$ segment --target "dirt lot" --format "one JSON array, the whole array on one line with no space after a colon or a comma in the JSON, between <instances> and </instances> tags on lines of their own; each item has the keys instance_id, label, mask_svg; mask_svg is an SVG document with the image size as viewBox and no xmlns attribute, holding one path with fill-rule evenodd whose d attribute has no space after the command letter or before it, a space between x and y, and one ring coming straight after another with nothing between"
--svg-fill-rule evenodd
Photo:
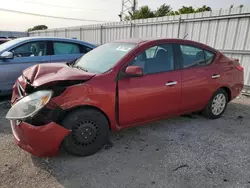
<instances>
[{"instance_id":1,"label":"dirt lot","mask_svg":"<svg viewBox=\"0 0 250 188\"><path fill-rule=\"evenodd\" d=\"M42 187L47 188L57 187L76 188L100 188L125 187L129 188L140 187L158 187L221 187L231 188L241 187L250 187L250 98L243 96L230 103L225 114L221 119L215 120L208 120L198 114L191 117L177 117L149 124L145 126L129 129L112 135L111 140L113 144L97 153L96 155L84 158L74 157L63 154L59 157L48 159L43 159L34 157L18 148L13 142L11 131L8 123L4 118L9 107L8 103L0 101L0 145L0 187L38 188Z\"/></svg>"}]
</instances>

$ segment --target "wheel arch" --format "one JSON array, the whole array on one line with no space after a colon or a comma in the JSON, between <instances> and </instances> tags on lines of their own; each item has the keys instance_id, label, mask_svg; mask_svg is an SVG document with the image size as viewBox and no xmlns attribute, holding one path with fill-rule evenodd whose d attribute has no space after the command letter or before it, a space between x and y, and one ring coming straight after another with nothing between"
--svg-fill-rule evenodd
<instances>
[{"instance_id":1,"label":"wheel arch","mask_svg":"<svg viewBox=\"0 0 250 188\"><path fill-rule=\"evenodd\" d=\"M95 106L89 105L81 105L79 106L78 106L65 110L65 115L66 115L76 110L81 109L91 109L99 111L100 113L104 115L107 120L109 124L109 129L112 130L111 128L111 124L110 120L108 116L104 111L99 108Z\"/></svg>"},{"instance_id":2,"label":"wheel arch","mask_svg":"<svg viewBox=\"0 0 250 188\"><path fill-rule=\"evenodd\" d=\"M230 102L232 98L232 93L230 89L228 88L230 87L224 86L218 89L224 89L226 92L228 96L228 102Z\"/></svg>"}]
</instances>

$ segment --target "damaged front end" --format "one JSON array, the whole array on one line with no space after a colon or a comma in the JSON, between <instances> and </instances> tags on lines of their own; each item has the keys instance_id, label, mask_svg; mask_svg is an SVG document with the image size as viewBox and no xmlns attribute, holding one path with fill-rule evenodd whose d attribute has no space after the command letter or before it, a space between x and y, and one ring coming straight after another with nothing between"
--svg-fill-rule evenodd
<instances>
[{"instance_id":1,"label":"damaged front end","mask_svg":"<svg viewBox=\"0 0 250 188\"><path fill-rule=\"evenodd\" d=\"M53 101L56 97L61 95L69 87L76 85L82 84L94 76L92 75L83 75L81 78L81 73L73 74L72 78L65 81L61 79L60 71L65 71L65 65L62 65L62 67L56 70L56 74L51 75L51 71L46 74L39 68L33 67L28 71L33 70L31 78L27 72L20 76L13 87L13 92L11 102L12 106L6 116L6 118L10 120L12 131L17 145L36 156L44 157L49 156L53 156L57 154L62 141L70 132L70 130L66 129L60 125L63 118L66 112L57 103ZM48 80L48 73L52 78ZM52 68L53 74L56 68ZM40 72L43 76L39 76ZM75 79L80 78L82 79Z\"/></svg>"},{"instance_id":2,"label":"damaged front end","mask_svg":"<svg viewBox=\"0 0 250 188\"><path fill-rule=\"evenodd\" d=\"M13 89L13 93L11 102L13 107L13 105L14 105L25 98L34 95L34 93L45 92L51 92L51 96L43 96L48 99L49 97L49 101L38 109L33 111L35 112L28 115L30 116L18 117L11 117L7 114L6 118L8 119L12 119L25 120L25 122L29 123L35 126L41 126L46 124L52 122L60 123L60 121L65 114L65 111L58 105L54 102L53 103L53 98L54 98L61 95L68 87L75 85L84 83L84 81L68 81L66 80L53 82L36 87L32 86L31 84L26 81L25 88L23 88L20 82L19 83L20 78L16 83ZM26 102L25 106L28 107ZM20 106L18 110L19 112L20 110ZM17 115L16 111L14 114ZM44 100L46 99L41 99Z\"/></svg>"},{"instance_id":3,"label":"damaged front end","mask_svg":"<svg viewBox=\"0 0 250 188\"><path fill-rule=\"evenodd\" d=\"M68 66L64 64L43 64L39 65L36 65L24 70L22 75L18 78L13 88L13 92L11 102L12 108L7 115L6 119L15 119L28 121L34 123L35 126L39 126L47 123L50 121L58 122L61 116L63 116L63 111L60 106L53 102L53 98L61 95L68 87L76 85L82 84L91 79L95 74L82 71ZM25 107L27 108L26 111L29 110L33 111L29 114L24 114L23 113L24 117L12 117L19 113L24 112ZM17 107L15 106L20 105L20 101L25 102L26 106L20 106L15 110L12 109ZM34 106L38 105L35 110L31 109L32 105ZM29 102L32 104L28 106ZM13 114L10 115L11 110Z\"/></svg>"}]
</instances>

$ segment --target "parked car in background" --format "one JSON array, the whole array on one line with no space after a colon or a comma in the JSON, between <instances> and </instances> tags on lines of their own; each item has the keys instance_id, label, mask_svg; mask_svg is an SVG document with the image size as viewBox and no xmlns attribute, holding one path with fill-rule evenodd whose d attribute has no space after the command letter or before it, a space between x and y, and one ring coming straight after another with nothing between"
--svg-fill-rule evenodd
<instances>
[{"instance_id":1,"label":"parked car in background","mask_svg":"<svg viewBox=\"0 0 250 188\"><path fill-rule=\"evenodd\" d=\"M62 38L48 37L25 37L12 40L0 45L0 96L11 92L16 79L21 75L23 70L33 65L37 64L57 62L68 62L78 58L95 48L96 46L92 44L78 40Z\"/></svg>"},{"instance_id":2,"label":"parked car in background","mask_svg":"<svg viewBox=\"0 0 250 188\"><path fill-rule=\"evenodd\" d=\"M9 39L15 39L19 37L13 36L8 36Z\"/></svg>"},{"instance_id":3,"label":"parked car in background","mask_svg":"<svg viewBox=\"0 0 250 188\"><path fill-rule=\"evenodd\" d=\"M1 37L0 35L0 45L11 40L10 38L6 37Z\"/></svg>"},{"instance_id":4,"label":"parked car in background","mask_svg":"<svg viewBox=\"0 0 250 188\"><path fill-rule=\"evenodd\" d=\"M219 118L224 112L228 103L239 95L243 87L243 69L237 60L228 58L218 51L208 46L192 41L176 39L147 39L143 40L127 40L108 43L96 48L79 59L73 64L45 64L38 66L33 66L25 70L15 83L11 102L12 106L6 117L10 120L15 141L21 148L38 156L51 156L56 154L61 146L68 152L75 155L85 156L94 154L107 142L110 129L115 131L162 118L190 113L196 111L202 111L207 118L214 119Z\"/></svg>"}]
</instances>

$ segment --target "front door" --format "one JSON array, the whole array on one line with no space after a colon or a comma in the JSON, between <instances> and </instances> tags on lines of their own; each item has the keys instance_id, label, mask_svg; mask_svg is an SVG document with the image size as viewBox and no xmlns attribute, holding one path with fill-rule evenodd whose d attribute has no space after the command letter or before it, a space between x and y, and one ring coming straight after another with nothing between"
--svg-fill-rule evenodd
<instances>
[{"instance_id":1,"label":"front door","mask_svg":"<svg viewBox=\"0 0 250 188\"><path fill-rule=\"evenodd\" d=\"M47 53L47 43L43 41L34 41L36 42L31 42L23 44L10 50L10 51L14 53L14 58L12 59L0 60L0 92L4 92L12 90L12 88L17 78L21 75L23 70L33 65L42 63L46 63L50 61L50 57Z\"/></svg>"},{"instance_id":2,"label":"front door","mask_svg":"<svg viewBox=\"0 0 250 188\"><path fill-rule=\"evenodd\" d=\"M144 122L170 115L177 114L180 112L181 96L181 74L180 70L175 70L174 56L172 44L163 44L165 45L154 46L139 54L129 65L135 65L143 67L144 74L142 77L126 78L120 80L118 84L119 94L119 122L120 126L128 126L133 124L140 123Z\"/></svg>"}]
</instances>

